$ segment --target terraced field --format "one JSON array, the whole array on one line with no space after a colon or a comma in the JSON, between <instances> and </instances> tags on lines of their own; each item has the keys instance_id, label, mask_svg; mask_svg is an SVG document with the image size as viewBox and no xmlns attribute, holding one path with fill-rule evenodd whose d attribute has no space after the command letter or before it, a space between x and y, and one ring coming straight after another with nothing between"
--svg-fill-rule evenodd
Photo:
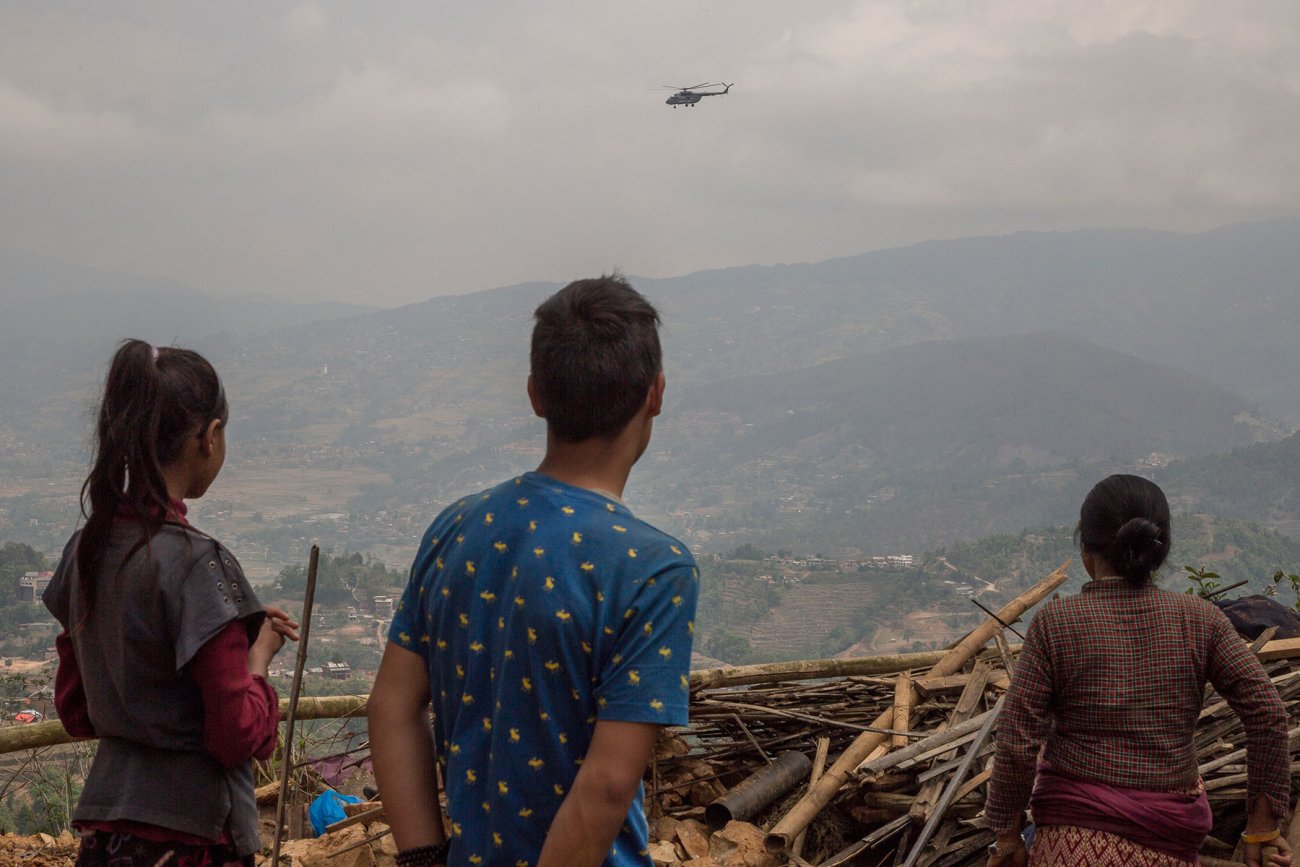
<instances>
[{"instance_id":1,"label":"terraced field","mask_svg":"<svg viewBox=\"0 0 1300 867\"><path fill-rule=\"evenodd\" d=\"M856 637L864 628L864 619L872 605L875 594L869 578L853 574L821 574L785 591L782 602L771 609L765 617L744 628L732 628L750 641L756 658L774 660L812 657L821 653L827 636L838 627L847 627ZM739 602L744 588L731 584L724 592L724 597Z\"/></svg>"}]
</instances>

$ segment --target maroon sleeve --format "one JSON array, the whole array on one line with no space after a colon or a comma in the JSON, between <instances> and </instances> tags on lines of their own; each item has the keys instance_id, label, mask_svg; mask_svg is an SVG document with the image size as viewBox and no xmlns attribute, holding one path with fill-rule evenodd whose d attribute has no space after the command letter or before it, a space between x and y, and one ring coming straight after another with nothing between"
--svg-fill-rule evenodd
<instances>
[{"instance_id":1,"label":"maroon sleeve","mask_svg":"<svg viewBox=\"0 0 1300 867\"><path fill-rule=\"evenodd\" d=\"M1289 719L1286 707L1276 687L1247 643L1238 635L1225 615L1216 609L1212 611L1213 631L1208 671L1209 680L1239 716L1246 732L1247 802L1252 807L1260 796L1269 797L1274 816L1279 819L1290 814L1291 764L1288 735Z\"/></svg>"},{"instance_id":2,"label":"maroon sleeve","mask_svg":"<svg viewBox=\"0 0 1300 867\"><path fill-rule=\"evenodd\" d=\"M224 767L233 767L251 758L267 759L273 753L278 738L279 704L274 688L263 678L248 672L249 640L241 620L233 620L198 650L189 666L189 671L201 688L204 705L204 746Z\"/></svg>"},{"instance_id":3,"label":"maroon sleeve","mask_svg":"<svg viewBox=\"0 0 1300 867\"><path fill-rule=\"evenodd\" d=\"M984 811L990 829L999 834L1021 829L1035 778L1038 753L1049 732L1052 720L1050 710L1054 688L1053 670L1046 650L1046 609L1034 617L1021 650L997 726L995 758Z\"/></svg>"},{"instance_id":4,"label":"maroon sleeve","mask_svg":"<svg viewBox=\"0 0 1300 867\"><path fill-rule=\"evenodd\" d=\"M58 664L55 681L55 707L65 731L74 737L90 738L97 736L90 719L86 695L78 662L70 636L65 630L56 637Z\"/></svg>"}]
</instances>

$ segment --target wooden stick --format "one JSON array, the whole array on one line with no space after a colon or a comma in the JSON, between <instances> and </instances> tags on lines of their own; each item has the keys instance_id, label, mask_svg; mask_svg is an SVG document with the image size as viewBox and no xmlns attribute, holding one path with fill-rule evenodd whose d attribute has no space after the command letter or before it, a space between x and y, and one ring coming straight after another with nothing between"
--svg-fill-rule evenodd
<instances>
[{"instance_id":1,"label":"wooden stick","mask_svg":"<svg viewBox=\"0 0 1300 867\"><path fill-rule=\"evenodd\" d=\"M978 706L992 672L991 666L983 660L978 660L956 705L947 722L940 727L939 731L947 730L970 719ZM926 783L922 786L909 812L914 821L924 821L942 790L943 782L937 779ZM946 760L955 757L955 752L950 751L942 758ZM1000 629L995 635L1001 635Z\"/></svg>"},{"instance_id":2,"label":"wooden stick","mask_svg":"<svg viewBox=\"0 0 1300 867\"><path fill-rule=\"evenodd\" d=\"M325 833L331 833L358 824L363 824L378 821L383 821L385 813L383 805L352 815L326 826Z\"/></svg>"},{"instance_id":3,"label":"wooden stick","mask_svg":"<svg viewBox=\"0 0 1300 867\"><path fill-rule=\"evenodd\" d=\"M356 849L373 843L392 833L391 828L385 828L387 829L371 835L355 843L328 854L326 858L333 858ZM276 867L273 863L272 867Z\"/></svg>"},{"instance_id":4,"label":"wooden stick","mask_svg":"<svg viewBox=\"0 0 1300 867\"><path fill-rule=\"evenodd\" d=\"M738 714L731 715L758 753L767 764L772 764L772 760L760 745L742 719Z\"/></svg>"},{"instance_id":5,"label":"wooden stick","mask_svg":"<svg viewBox=\"0 0 1300 867\"><path fill-rule=\"evenodd\" d=\"M284 746L282 751L280 788L277 801L275 831L273 843L271 863L272 867L279 867L279 857L283 833L284 813L292 764L292 748L297 709L306 659L319 557L319 545L313 545L310 553L297 658L289 703Z\"/></svg>"},{"instance_id":6,"label":"wooden stick","mask_svg":"<svg viewBox=\"0 0 1300 867\"><path fill-rule=\"evenodd\" d=\"M1203 778L1212 771L1216 770L1224 766L1244 759L1246 755L1246 748L1241 748L1213 760L1201 764L1198 769L1198 774ZM1292 729L1288 732L1288 739L1293 741L1300 733L1300 726Z\"/></svg>"},{"instance_id":7,"label":"wooden stick","mask_svg":"<svg viewBox=\"0 0 1300 867\"><path fill-rule=\"evenodd\" d=\"M1258 656L1263 661L1292 658L1300 656L1300 638L1272 640L1259 651Z\"/></svg>"},{"instance_id":8,"label":"wooden stick","mask_svg":"<svg viewBox=\"0 0 1300 867\"><path fill-rule=\"evenodd\" d=\"M905 815L897 818L882 826L840 852L832 856L829 860L822 862L821 867L840 867L847 864L863 852L899 832L909 824L909 818Z\"/></svg>"},{"instance_id":9,"label":"wooden stick","mask_svg":"<svg viewBox=\"0 0 1300 867\"><path fill-rule=\"evenodd\" d=\"M58 719L44 722L20 726L0 727L0 754L36 749L76 742L95 740L91 738L76 738L69 736ZM301 720L365 717L368 695L348 696L300 697L296 719ZM289 700L284 698L280 702L280 720L287 719Z\"/></svg>"},{"instance_id":10,"label":"wooden stick","mask_svg":"<svg viewBox=\"0 0 1300 867\"><path fill-rule=\"evenodd\" d=\"M954 801L959 801L976 789L990 780L992 775L992 768L987 768L974 776L960 787L957 791L954 797Z\"/></svg>"},{"instance_id":11,"label":"wooden stick","mask_svg":"<svg viewBox=\"0 0 1300 867\"><path fill-rule=\"evenodd\" d=\"M805 680L844 676L888 674L914 668L922 668L934 665L944 654L943 650L926 652L886 655L851 659L822 659L775 663L769 663L698 670L690 674L690 690L773 682Z\"/></svg>"},{"instance_id":12,"label":"wooden stick","mask_svg":"<svg viewBox=\"0 0 1300 867\"><path fill-rule=\"evenodd\" d=\"M884 741L885 736L874 733L860 734L818 782L787 814L778 821L766 838L765 844L770 852L779 852L788 848L793 839L833 798L847 781L853 770ZM990 619L961 640L934 665L929 675L941 677L955 673L980 651L1000 626L997 620ZM1013 623L1030 608L1045 598L1067 580L1068 559L1062 566L999 611L998 616L1002 622ZM875 726L886 727L893 720L892 706L876 719Z\"/></svg>"},{"instance_id":13,"label":"wooden stick","mask_svg":"<svg viewBox=\"0 0 1300 867\"><path fill-rule=\"evenodd\" d=\"M1010 675L1014 670L1014 661L1007 641L1003 630L1000 629L994 632L994 638L1005 669Z\"/></svg>"},{"instance_id":14,"label":"wooden stick","mask_svg":"<svg viewBox=\"0 0 1300 867\"><path fill-rule=\"evenodd\" d=\"M895 685L893 712L893 728L904 733L910 729L910 718L912 697L915 693L912 684L910 673L905 671L898 674ZM907 746L908 739L905 734L891 735L891 746L895 748Z\"/></svg>"},{"instance_id":15,"label":"wooden stick","mask_svg":"<svg viewBox=\"0 0 1300 867\"><path fill-rule=\"evenodd\" d=\"M983 715L985 720L976 737L969 748L962 763L950 778L939 800L903 864L902 867L915 867L925 846L939 823L954 800L954 795L961 785L974 762L984 740L989 736L1005 699L1004 696L999 698L993 709Z\"/></svg>"},{"instance_id":16,"label":"wooden stick","mask_svg":"<svg viewBox=\"0 0 1300 867\"><path fill-rule=\"evenodd\" d=\"M1001 621L994 612L974 597L970 597L970 601L987 614L997 620L1002 627L1011 631L1023 641L1025 636L1006 623Z\"/></svg>"},{"instance_id":17,"label":"wooden stick","mask_svg":"<svg viewBox=\"0 0 1300 867\"><path fill-rule=\"evenodd\" d=\"M747 703L707 698L698 700L698 705L736 708L742 709L831 726L876 733L889 736L922 737L918 734L881 726L867 726L796 711Z\"/></svg>"},{"instance_id":18,"label":"wooden stick","mask_svg":"<svg viewBox=\"0 0 1300 867\"><path fill-rule=\"evenodd\" d=\"M1251 652L1257 654L1271 641L1278 631L1278 627L1274 626L1270 626L1263 630L1250 645Z\"/></svg>"},{"instance_id":19,"label":"wooden stick","mask_svg":"<svg viewBox=\"0 0 1300 867\"><path fill-rule=\"evenodd\" d=\"M877 759L862 764L855 769L857 773L863 776L877 773L932 754L937 756L964 743L977 731L991 711L976 716L969 720L918 741L903 749L892 751Z\"/></svg>"},{"instance_id":20,"label":"wooden stick","mask_svg":"<svg viewBox=\"0 0 1300 867\"><path fill-rule=\"evenodd\" d=\"M822 737L818 739L810 779L810 787L816 784L824 772L830 745L830 738ZM806 837L807 829L803 829L795 839L790 852L797 864L801 856Z\"/></svg>"}]
</instances>

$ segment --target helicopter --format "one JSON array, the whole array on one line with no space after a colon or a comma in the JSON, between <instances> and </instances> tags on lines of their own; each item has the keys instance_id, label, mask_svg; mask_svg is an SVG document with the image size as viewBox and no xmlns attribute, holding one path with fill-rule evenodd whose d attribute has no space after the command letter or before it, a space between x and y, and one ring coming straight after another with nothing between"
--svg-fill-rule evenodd
<instances>
[{"instance_id":1,"label":"helicopter","mask_svg":"<svg viewBox=\"0 0 1300 867\"><path fill-rule=\"evenodd\" d=\"M685 87L673 86L663 86L677 91L666 100L666 104L670 105L675 108L679 105L684 105L688 107L692 107L705 97L709 96L726 95L733 84L719 83L713 84L705 83ZM714 87L723 86L723 91L698 91L697 88Z\"/></svg>"}]
</instances>

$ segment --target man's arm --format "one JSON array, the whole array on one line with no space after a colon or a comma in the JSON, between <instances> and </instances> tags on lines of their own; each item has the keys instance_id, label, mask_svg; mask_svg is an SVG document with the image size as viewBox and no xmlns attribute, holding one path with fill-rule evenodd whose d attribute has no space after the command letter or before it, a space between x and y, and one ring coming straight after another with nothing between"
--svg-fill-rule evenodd
<instances>
[{"instance_id":1,"label":"man's arm","mask_svg":"<svg viewBox=\"0 0 1300 867\"><path fill-rule=\"evenodd\" d=\"M435 749L427 718L430 695L429 675L422 657L390 641L386 647L368 703L369 727L374 775L385 806L385 814L399 850L441 844L445 838L438 800Z\"/></svg>"},{"instance_id":2,"label":"man's arm","mask_svg":"<svg viewBox=\"0 0 1300 867\"><path fill-rule=\"evenodd\" d=\"M661 727L653 724L612 721L598 721L595 726L589 749L571 788L561 805L549 829L537 867L597 867L605 861L622 824L625 820L651 757Z\"/></svg>"}]
</instances>

